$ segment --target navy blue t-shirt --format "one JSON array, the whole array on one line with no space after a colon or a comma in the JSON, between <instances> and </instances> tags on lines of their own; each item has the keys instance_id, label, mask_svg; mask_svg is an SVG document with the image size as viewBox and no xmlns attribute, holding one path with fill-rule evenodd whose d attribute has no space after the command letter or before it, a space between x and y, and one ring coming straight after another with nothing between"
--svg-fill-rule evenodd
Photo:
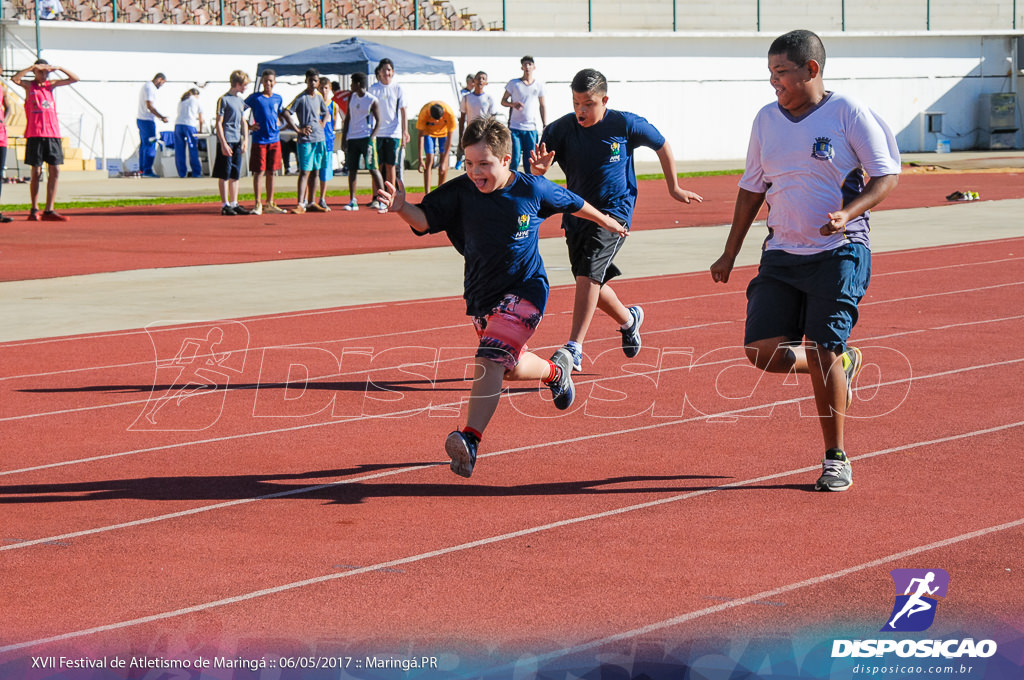
<instances>
[{"instance_id":1,"label":"navy blue t-shirt","mask_svg":"<svg viewBox=\"0 0 1024 680\"><path fill-rule=\"evenodd\" d=\"M511 185L488 194L480 192L466 174L446 183L427 195L420 205L426 216L429 233L446 232L452 244L465 259L464 278L464 295L469 316L487 316L507 294L513 294L534 304L542 313L546 308L549 286L539 248L539 225L554 213L579 211L585 205L582 198L542 177L515 172Z\"/></svg>"},{"instance_id":2,"label":"navy blue t-shirt","mask_svg":"<svg viewBox=\"0 0 1024 680\"><path fill-rule=\"evenodd\" d=\"M630 225L637 195L637 183L634 166L634 149L643 146L658 150L664 145L665 139L655 127L642 117L631 113L607 109L604 118L594 126L584 127L579 124L574 113L567 114L546 127L541 139L549 151L555 151L555 161L563 170L568 188L599 210ZM582 221L567 214L563 219L562 228L571 228Z\"/></svg>"}]
</instances>

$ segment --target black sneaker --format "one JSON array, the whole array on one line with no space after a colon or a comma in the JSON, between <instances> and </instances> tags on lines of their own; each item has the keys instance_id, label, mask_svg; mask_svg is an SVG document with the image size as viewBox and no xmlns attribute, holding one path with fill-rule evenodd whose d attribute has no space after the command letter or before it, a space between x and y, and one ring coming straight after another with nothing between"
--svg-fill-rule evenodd
<instances>
[{"instance_id":1,"label":"black sneaker","mask_svg":"<svg viewBox=\"0 0 1024 680\"><path fill-rule=\"evenodd\" d=\"M629 329L624 330L620 329L622 336L622 348L624 353L627 358L635 358L639 353L642 345L639 331L644 319L644 313L640 305L627 308L633 320L633 322Z\"/></svg>"},{"instance_id":2,"label":"black sneaker","mask_svg":"<svg viewBox=\"0 0 1024 680\"><path fill-rule=\"evenodd\" d=\"M820 490L841 492L849 489L852 485L852 469L845 452L839 449L831 449L826 452L823 464L823 471L815 485L815 490Z\"/></svg>"},{"instance_id":3,"label":"black sneaker","mask_svg":"<svg viewBox=\"0 0 1024 680\"><path fill-rule=\"evenodd\" d=\"M574 384L571 377L573 368L573 359L569 350L563 347L559 349L552 355L551 360L559 369L559 375L555 380L547 384L551 391L554 404L559 410L567 410L572 404L575 397Z\"/></svg>"},{"instance_id":4,"label":"black sneaker","mask_svg":"<svg viewBox=\"0 0 1024 680\"><path fill-rule=\"evenodd\" d=\"M451 459L450 468L454 473L466 478L471 477L477 457L477 444L469 435L457 430L449 434L445 443L445 450Z\"/></svg>"},{"instance_id":5,"label":"black sneaker","mask_svg":"<svg viewBox=\"0 0 1024 680\"><path fill-rule=\"evenodd\" d=\"M0 223L9 223L13 221L13 218L0 214Z\"/></svg>"},{"instance_id":6,"label":"black sneaker","mask_svg":"<svg viewBox=\"0 0 1024 680\"><path fill-rule=\"evenodd\" d=\"M235 215L251 215L252 211L249 210L240 205L232 206L232 208Z\"/></svg>"},{"instance_id":7,"label":"black sneaker","mask_svg":"<svg viewBox=\"0 0 1024 680\"><path fill-rule=\"evenodd\" d=\"M221 215L228 216L234 216L239 213L236 213L233 207L226 205L224 205L221 210Z\"/></svg>"}]
</instances>

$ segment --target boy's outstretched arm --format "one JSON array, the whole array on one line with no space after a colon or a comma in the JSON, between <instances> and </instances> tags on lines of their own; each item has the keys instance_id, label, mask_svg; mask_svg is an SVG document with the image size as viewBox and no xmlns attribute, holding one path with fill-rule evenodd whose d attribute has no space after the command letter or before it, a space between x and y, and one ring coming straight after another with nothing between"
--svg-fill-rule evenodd
<instances>
[{"instance_id":1,"label":"boy's outstretched arm","mask_svg":"<svg viewBox=\"0 0 1024 680\"><path fill-rule=\"evenodd\" d=\"M727 283L745 237L759 210L765 199L765 194L753 192L740 188L738 194L731 228L723 254L710 268L713 280L717 282Z\"/></svg>"},{"instance_id":2,"label":"boy's outstretched arm","mask_svg":"<svg viewBox=\"0 0 1024 680\"><path fill-rule=\"evenodd\" d=\"M656 152L660 162L670 196L676 200L682 202L689 204L691 201L702 202L703 198L698 194L682 189L678 184L677 172L674 158L670 144L666 141Z\"/></svg>"},{"instance_id":3,"label":"boy's outstretched arm","mask_svg":"<svg viewBox=\"0 0 1024 680\"><path fill-rule=\"evenodd\" d=\"M870 179L861 194L841 209L829 214L829 222L820 228L820 233L825 236L843 231L849 221L856 218L882 201L896 186L898 182L898 175L883 175Z\"/></svg>"},{"instance_id":4,"label":"boy's outstretched arm","mask_svg":"<svg viewBox=\"0 0 1024 680\"><path fill-rule=\"evenodd\" d=\"M548 151L545 143L542 142L530 152L530 168L531 174L543 176L553 164L555 156L555 150Z\"/></svg>"},{"instance_id":5,"label":"boy's outstretched arm","mask_svg":"<svg viewBox=\"0 0 1024 680\"><path fill-rule=\"evenodd\" d=\"M589 220L612 233L624 237L628 235L628 229L611 217L601 212L588 203L584 202L583 208L576 212L572 213L575 216Z\"/></svg>"},{"instance_id":6,"label":"boy's outstretched arm","mask_svg":"<svg viewBox=\"0 0 1024 680\"><path fill-rule=\"evenodd\" d=\"M396 213L401 217L419 234L425 234L429 229L425 213L420 207L407 202L404 184L399 178L396 185L386 181L383 187L377 191L377 200L386 208L386 212Z\"/></svg>"}]
</instances>

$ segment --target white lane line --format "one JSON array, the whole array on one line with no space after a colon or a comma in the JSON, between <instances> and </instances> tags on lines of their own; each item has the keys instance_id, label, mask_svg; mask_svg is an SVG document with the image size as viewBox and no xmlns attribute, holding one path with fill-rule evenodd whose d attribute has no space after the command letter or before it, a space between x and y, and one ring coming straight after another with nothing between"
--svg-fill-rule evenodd
<instances>
[{"instance_id":1,"label":"white lane line","mask_svg":"<svg viewBox=\"0 0 1024 680\"><path fill-rule=\"evenodd\" d=\"M302 588L413 563L544 532L670 504L722 490L752 485L819 469L816 465L753 478L712 488L557 521L384 562L339 573L332 573L147 616L0 647L0 654L104 632L124 629L243 602ZM818 583L915 554L1024 524L1024 518L898 553L854 567L718 605L681 616L631 631L634 636L687 621L700 615L722 611L757 600L770 598L795 589ZM886 449L851 458L857 460L924 446L958 440L1022 426L1022 422ZM587 645L603 644L620 638L613 636Z\"/></svg>"},{"instance_id":2,"label":"white lane line","mask_svg":"<svg viewBox=\"0 0 1024 680\"><path fill-rule=\"evenodd\" d=\"M891 564L920 554L988 536L992 534L1024 526L1024 518L1022 518L912 548L853 566L750 595L629 630L568 648L534 656L532 660L538 664L600 648L609 644L633 639L658 631L684 624L706 616L717 614L739 607L778 597L783 594L809 587L813 587L866 570ZM457 677L461 678L482 676L513 668L513 665L505 665Z\"/></svg>"},{"instance_id":3,"label":"white lane line","mask_svg":"<svg viewBox=\"0 0 1024 680\"><path fill-rule=\"evenodd\" d=\"M371 374L397 370L408 367L426 366L434 368L445 363L472 360L476 347L466 346L466 356L456 356L429 363L417 362L386 366L382 366L335 374L308 377L305 383L313 383L322 380L343 378L351 376L370 376ZM110 403L0 417L0 422L15 421L50 416L84 412L135 405L144 405L153 398L151 389L150 395L143 399L132 399ZM718 326L734 324L734 321L718 321L672 328L646 331L644 336L702 329ZM257 351L298 348L326 344L322 341L315 342L256 348ZM611 340L620 340L620 335L591 339L594 344ZM534 349L539 350L556 349L557 346L542 346ZM267 385L281 385L283 381L269 381ZM196 355L197 359L207 358L213 355ZM244 389L253 390L258 389L255 384ZM227 389L232 390L243 389L229 385ZM138 363L152 366L154 361ZM453 328L468 328L464 323ZM380 352L397 349L389 346ZM87 369L71 369L67 372ZM331 343L340 341L332 340Z\"/></svg>"},{"instance_id":4,"label":"white lane line","mask_svg":"<svg viewBox=\"0 0 1024 680\"><path fill-rule=\"evenodd\" d=\"M426 407L415 408L379 414L356 416L269 430L264 430L150 447L65 461L61 461L11 470L0 470L0 477L29 472L152 452L250 438L355 422L413 415L422 412ZM977 370L1024 362L1024 357L936 373L917 376L872 385L870 389L911 382L915 379L941 377L961 372ZM667 369L657 368L653 370L585 381L578 381L578 385L594 383L622 378L656 374L677 370L688 370L737 361L731 358L719 361ZM698 416L692 420L700 420L765 408L774 404L763 404L758 406L706 416ZM461 407L462 400L438 405L431 404L429 408L441 409ZM773 402L777 405L800 402L811 397L803 397L786 401ZM502 396L511 398L514 394L503 391ZM677 424L692 421L686 420L670 423Z\"/></svg>"},{"instance_id":5,"label":"white lane line","mask_svg":"<svg viewBox=\"0 0 1024 680\"><path fill-rule=\"evenodd\" d=\"M360 311L383 308L387 306L378 304L355 307L343 307L275 315L213 320L204 322L198 321L186 322L182 325L157 326L152 328L152 332L178 332L192 328L204 328L216 323L224 321L257 323L284 319ZM146 334L146 329L97 334L91 334L6 343L0 343L0 351L7 347L12 347L78 340L86 340ZM123 368L151 364L151 361L145 361L76 368L57 371L9 376L0 376L0 381L31 377L37 377L77 372ZM465 323L429 329L415 329L391 333L314 341L287 346L301 346L387 337L464 327ZM1002 263L1010 261L1024 260L1023 257L948 265L874 274L875 278L889 276ZM716 297L744 294L745 290L741 288L712 293L648 301L644 304L657 304L681 302ZM662 280L681 277L705 276L704 272L633 278L624 281L641 282L655 279ZM406 305L417 305L426 302L446 301L457 298L438 298L426 300L415 300L391 304Z\"/></svg>"},{"instance_id":6,"label":"white lane line","mask_svg":"<svg viewBox=\"0 0 1024 680\"><path fill-rule=\"evenodd\" d=\"M18 549L126 528L143 525L274 498L309 493L323 489L368 481L383 477L435 467L437 464L416 466L345 479L323 484L301 487L263 496L228 501L131 521L58 535L22 541L0 547L0 552ZM730 417L761 410L773 404L759 404L754 406L708 415L701 415L627 428L510 448L480 455L480 459L522 452L531 452L543 448L567 445L622 435L643 432L666 427L705 421L711 418ZM887 386L917 380L948 376L972 370L1005 366L1004 362L959 369L891 381L878 386ZM930 444L983 434L1024 425L1022 422L924 442L883 450L883 454L913 446ZM811 400L811 395L773 403L777 407ZM858 455L855 459L872 457L878 453ZM106 456L131 455L137 452L128 452ZM180 445L170 445L151 449L172 448ZM813 466L808 468L801 468L800 472L817 469ZM61 464L52 464L44 467L55 467ZM1023 358L1013 362L1024 362ZM873 384L870 389L877 389Z\"/></svg>"}]
</instances>

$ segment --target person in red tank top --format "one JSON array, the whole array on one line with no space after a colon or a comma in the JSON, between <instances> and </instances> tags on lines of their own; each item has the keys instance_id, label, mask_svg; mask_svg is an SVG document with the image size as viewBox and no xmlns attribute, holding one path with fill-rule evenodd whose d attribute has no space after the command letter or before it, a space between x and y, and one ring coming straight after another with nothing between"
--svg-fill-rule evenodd
<instances>
[{"instance_id":1,"label":"person in red tank top","mask_svg":"<svg viewBox=\"0 0 1024 680\"><path fill-rule=\"evenodd\" d=\"M31 208L28 220L33 221L67 221L67 217L58 214L54 209L54 203L60 166L64 161L59 124L53 92L54 88L78 82L80 78L66 68L52 65L40 58L31 66L19 71L11 80L25 90L26 138L26 150L25 161L31 168L30 192ZM44 162L47 166L46 208L40 213L38 206L39 186ZM50 81L50 74L58 71L63 74L63 78ZM32 79L25 78L30 72L34 75Z\"/></svg>"}]
</instances>

